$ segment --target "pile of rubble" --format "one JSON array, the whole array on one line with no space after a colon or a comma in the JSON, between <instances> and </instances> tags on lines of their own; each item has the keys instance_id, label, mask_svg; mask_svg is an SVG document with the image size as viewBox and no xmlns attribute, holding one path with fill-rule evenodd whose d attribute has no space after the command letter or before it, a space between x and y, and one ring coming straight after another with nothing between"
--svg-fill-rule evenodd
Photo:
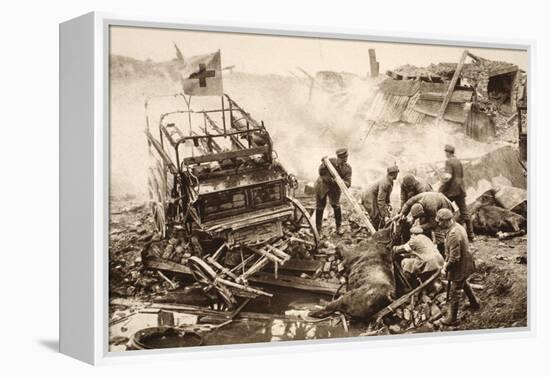
<instances>
[{"instance_id":1,"label":"pile of rubble","mask_svg":"<svg viewBox=\"0 0 550 377\"><path fill-rule=\"evenodd\" d=\"M150 245L155 236L152 230L152 225L148 209L141 205L135 205L118 209L113 207L110 224L109 263L110 297L145 297L163 292L171 286L153 271L147 271L142 268L142 251Z\"/></svg>"},{"instance_id":2,"label":"pile of rubble","mask_svg":"<svg viewBox=\"0 0 550 377\"><path fill-rule=\"evenodd\" d=\"M383 320L385 327L390 334L395 334L409 332L420 332L437 330L440 326L438 322L444 315L447 310L448 302L445 281L437 280L428 288L412 296L408 303L396 309L391 315L387 315ZM471 283L472 288L476 290L481 289L481 285L475 283Z\"/></svg>"},{"instance_id":3,"label":"pile of rubble","mask_svg":"<svg viewBox=\"0 0 550 377\"><path fill-rule=\"evenodd\" d=\"M197 255L200 253L184 241L183 237L172 236L170 238L162 240L158 237L153 237L152 241L149 246L149 247L144 250L144 257L153 256L165 260L183 264L186 264L188 259L193 255Z\"/></svg>"},{"instance_id":4,"label":"pile of rubble","mask_svg":"<svg viewBox=\"0 0 550 377\"><path fill-rule=\"evenodd\" d=\"M337 246L330 242L325 240L326 241L322 241L318 253L314 256L315 260L321 261L322 265L311 275L304 273L300 276L303 278L308 278L335 283L344 284L346 283L346 276L347 274L346 267L342 258L341 251L341 246Z\"/></svg>"},{"instance_id":5,"label":"pile of rubble","mask_svg":"<svg viewBox=\"0 0 550 377\"><path fill-rule=\"evenodd\" d=\"M417 295L413 295L409 303L395 310L393 314L384 318L384 321L390 333L400 333L412 330L425 329L433 330L435 326L435 322L442 317L447 303L447 294L442 284L438 282L431 292L421 292Z\"/></svg>"}]
</instances>

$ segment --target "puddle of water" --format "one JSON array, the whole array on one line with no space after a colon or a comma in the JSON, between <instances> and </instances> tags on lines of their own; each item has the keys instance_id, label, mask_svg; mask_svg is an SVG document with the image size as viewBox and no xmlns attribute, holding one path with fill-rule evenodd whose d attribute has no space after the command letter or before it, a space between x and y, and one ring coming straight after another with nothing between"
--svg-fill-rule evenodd
<instances>
[{"instance_id":1,"label":"puddle of water","mask_svg":"<svg viewBox=\"0 0 550 377\"><path fill-rule=\"evenodd\" d=\"M357 336L361 333L360 329L350 328L347 333L339 319L335 319L312 323L296 318L277 318L263 320L239 319L221 328L202 332L204 337L203 345L217 345L283 341L317 339ZM137 313L124 322L111 326L110 337L112 341L124 337L131 339L136 332L159 326L160 315L152 313ZM177 338L159 338L157 346L154 339L147 344L154 348L178 347L189 346ZM122 351L128 349L128 344L111 344L110 351ZM183 328L196 328L200 329L200 325L181 324Z\"/></svg>"},{"instance_id":2,"label":"puddle of water","mask_svg":"<svg viewBox=\"0 0 550 377\"><path fill-rule=\"evenodd\" d=\"M339 318L317 322L311 322L304 319L308 312L332 298L326 296L313 294L292 289L278 289L272 298L266 298L260 297L248 303L243 311L250 312L273 314L275 318L269 319L237 319L222 328L202 332L204 345L218 345L284 341L318 339L358 336L364 329L350 326L347 333ZM126 337L130 339L137 332L143 329L165 325L161 311L148 309L148 312L135 314L120 323L111 326L110 337L111 341L110 351L126 350L126 345L114 344L117 337ZM173 325L196 329L200 329L202 325L196 325L198 318L191 314L175 313ZM189 295L177 293L169 299L174 303L180 303L193 304L189 300ZM176 339L172 345L169 340L158 346L187 346Z\"/></svg>"}]
</instances>

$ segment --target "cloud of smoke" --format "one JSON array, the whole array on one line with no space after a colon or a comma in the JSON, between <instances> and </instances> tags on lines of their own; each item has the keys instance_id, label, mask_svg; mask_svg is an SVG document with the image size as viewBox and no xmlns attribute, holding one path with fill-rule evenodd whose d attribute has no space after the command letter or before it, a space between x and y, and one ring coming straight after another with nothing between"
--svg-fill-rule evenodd
<instances>
[{"instance_id":1,"label":"cloud of smoke","mask_svg":"<svg viewBox=\"0 0 550 377\"><path fill-rule=\"evenodd\" d=\"M363 187L382 176L388 166L398 163L402 172L413 169L420 164L432 163L444 160L443 145L447 143L455 145L458 157L477 157L496 147L494 145L479 143L465 136L462 131L447 125L374 124L367 119L368 108L376 96L376 80L345 75L345 89L330 93L316 86L310 91L310 80L271 75L253 75L236 72L224 76L224 91L256 119L263 120L273 139L279 159L288 171L306 180L314 181L322 156L333 156L336 148L347 147L350 152L349 161L354 170L353 185ZM143 131L145 127L144 100L149 96L173 93L181 90L178 83L166 78L155 76L134 78L130 77L115 78L111 84L111 195L120 196L128 194L144 197L147 192L147 172L148 162L147 145ZM174 109L175 102L167 104L166 111ZM156 131L154 118L150 126Z\"/></svg>"}]
</instances>

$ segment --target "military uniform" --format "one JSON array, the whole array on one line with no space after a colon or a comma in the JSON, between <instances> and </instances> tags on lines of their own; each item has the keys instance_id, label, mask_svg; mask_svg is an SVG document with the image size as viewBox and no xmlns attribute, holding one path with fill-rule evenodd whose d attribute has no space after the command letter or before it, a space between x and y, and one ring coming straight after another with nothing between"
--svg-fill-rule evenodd
<instances>
[{"instance_id":1,"label":"military uniform","mask_svg":"<svg viewBox=\"0 0 550 377\"><path fill-rule=\"evenodd\" d=\"M455 202L459 210L461 217L461 222L465 224L469 239L473 239L473 227L465 199L466 194L463 177L463 166L459 159L453 155L447 159L445 165L445 172L450 178L440 186L439 191L445 195L450 201ZM445 147L445 151L454 154L455 150L453 146L447 145Z\"/></svg>"},{"instance_id":2,"label":"military uniform","mask_svg":"<svg viewBox=\"0 0 550 377\"><path fill-rule=\"evenodd\" d=\"M385 218L390 217L390 198L394 182L390 175L393 171L396 175L398 171L396 167L388 168L388 174L373 184L369 186L362 196L362 204L368 213L372 221L375 228L378 229L383 225Z\"/></svg>"},{"instance_id":3,"label":"military uniform","mask_svg":"<svg viewBox=\"0 0 550 377\"><path fill-rule=\"evenodd\" d=\"M463 226L455 222L448 231L445 239L446 251L446 262L448 265L447 270L449 273L449 279L454 282L465 281L475 270L473 258L469 250L469 244L466 232Z\"/></svg>"},{"instance_id":4,"label":"military uniform","mask_svg":"<svg viewBox=\"0 0 550 377\"><path fill-rule=\"evenodd\" d=\"M433 190L430 184L421 182L415 177L412 175L406 175L403 179L401 185L401 206L403 206L409 199L418 194L425 192L429 192L433 191Z\"/></svg>"},{"instance_id":5,"label":"military uniform","mask_svg":"<svg viewBox=\"0 0 550 377\"><path fill-rule=\"evenodd\" d=\"M466 295L472 308L479 308L479 304L467 280L471 274L475 272L475 267L473 257L469 250L469 243L466 231L463 226L453 221L451 212L444 212L446 210L441 210L442 212L438 212L438 216L447 221L452 221L452 225L448 228L445 240L446 256L445 261L448 281L451 285L449 302L450 306L450 311L449 316L445 321L449 324L456 322L458 315L458 307L463 291Z\"/></svg>"},{"instance_id":6,"label":"military uniform","mask_svg":"<svg viewBox=\"0 0 550 377\"><path fill-rule=\"evenodd\" d=\"M327 201L327 196L331 206L333 207L337 231L340 229L342 218L341 214L340 201L341 191L328 169L322 162L318 170L319 176L316 181L314 187L316 198L316 225L318 232L321 232L323 216L323 214ZM351 165L336 158L330 158L329 160L347 187L351 187L352 170ZM337 155L344 157L347 157L347 150L343 149L337 150Z\"/></svg>"},{"instance_id":7,"label":"military uniform","mask_svg":"<svg viewBox=\"0 0 550 377\"><path fill-rule=\"evenodd\" d=\"M431 235L431 233L437 229L436 218L437 212L439 209L446 208L453 211L452 203L442 193L436 192L425 192L416 195L408 200L403 206L400 213L407 217L413 205L417 203L422 205L424 214L423 218L418 224L424 231L425 235ZM443 241L441 238L439 241Z\"/></svg>"},{"instance_id":8,"label":"military uniform","mask_svg":"<svg viewBox=\"0 0 550 377\"><path fill-rule=\"evenodd\" d=\"M431 274L442 269L444 261L443 258L432 241L423 234L419 234L412 237L410 241L401 248L411 255L402 260L401 265L404 271L408 273L418 275Z\"/></svg>"}]
</instances>

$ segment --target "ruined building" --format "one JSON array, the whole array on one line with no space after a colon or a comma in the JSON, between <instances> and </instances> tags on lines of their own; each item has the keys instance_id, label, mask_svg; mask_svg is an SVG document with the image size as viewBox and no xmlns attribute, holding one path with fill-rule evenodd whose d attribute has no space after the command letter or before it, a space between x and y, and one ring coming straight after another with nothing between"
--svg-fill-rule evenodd
<instances>
[{"instance_id":1,"label":"ruined building","mask_svg":"<svg viewBox=\"0 0 550 377\"><path fill-rule=\"evenodd\" d=\"M512 114L517 110L518 94L522 93L526 81L523 72L516 65L504 62L491 61L466 52L472 61L462 65L448 103L441 118L448 122L462 125L466 134L478 140L485 140L495 134L495 126L493 117L497 112L506 115ZM395 70L386 72L388 78L379 83L379 92L369 110L367 117L375 121L394 122L400 121L417 124L437 117L459 63L438 63L422 68L406 65Z\"/></svg>"}]
</instances>

